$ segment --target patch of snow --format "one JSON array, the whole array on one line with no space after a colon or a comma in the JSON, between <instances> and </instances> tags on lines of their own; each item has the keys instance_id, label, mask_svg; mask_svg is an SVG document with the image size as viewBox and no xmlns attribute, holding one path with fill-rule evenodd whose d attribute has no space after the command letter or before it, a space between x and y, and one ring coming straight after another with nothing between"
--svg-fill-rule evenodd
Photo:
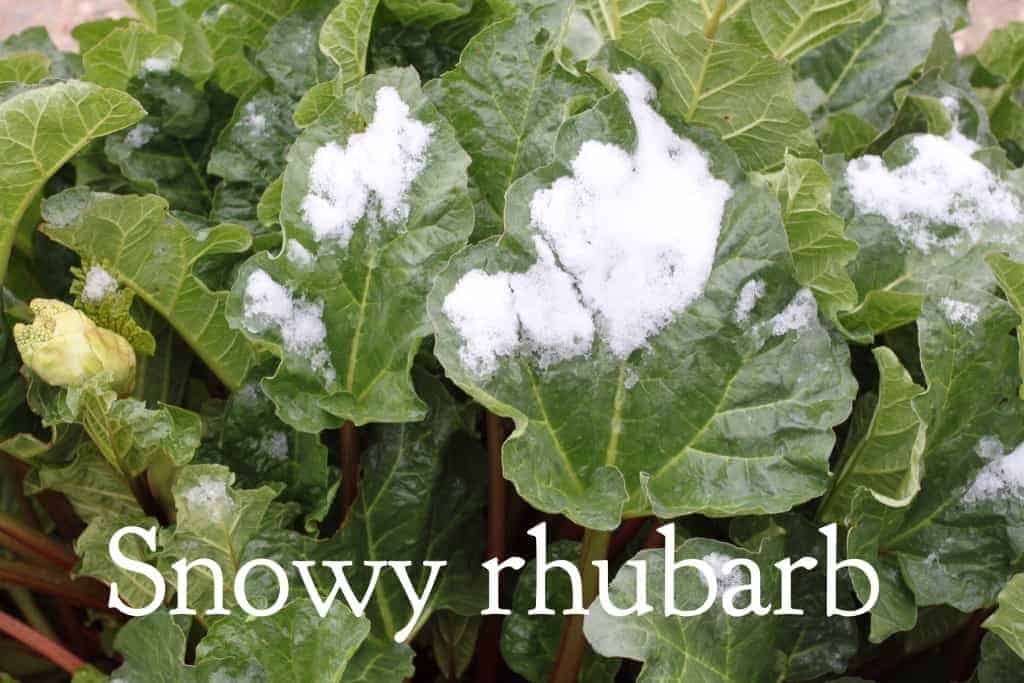
<instances>
[{"instance_id":1,"label":"patch of snow","mask_svg":"<svg viewBox=\"0 0 1024 683\"><path fill-rule=\"evenodd\" d=\"M288 459L289 447L287 436L283 431L275 431L265 435L261 439L259 447L260 452L265 454L274 460L280 461L284 461Z\"/></svg>"},{"instance_id":2,"label":"patch of snow","mask_svg":"<svg viewBox=\"0 0 1024 683\"><path fill-rule=\"evenodd\" d=\"M949 298L942 298L939 302L940 307L945 317L951 324L958 325L965 328L969 328L975 324L978 320L981 312L981 307L970 303Z\"/></svg>"},{"instance_id":3,"label":"patch of snow","mask_svg":"<svg viewBox=\"0 0 1024 683\"><path fill-rule=\"evenodd\" d=\"M196 483L184 491L182 495L191 513L206 516L223 519L234 510L235 504L229 493L226 483L222 480L209 477L199 478Z\"/></svg>"},{"instance_id":4,"label":"patch of snow","mask_svg":"<svg viewBox=\"0 0 1024 683\"><path fill-rule=\"evenodd\" d=\"M244 114L243 123L253 135L260 136L265 133L268 122L266 115L258 111L254 101L250 101L244 106L243 111Z\"/></svg>"},{"instance_id":5,"label":"patch of snow","mask_svg":"<svg viewBox=\"0 0 1024 683\"><path fill-rule=\"evenodd\" d=\"M294 296L290 289L276 282L263 269L257 269L250 274L247 280L244 295L243 322L251 333L258 334L273 330L280 334L286 351L299 357L309 358L313 371L320 373L329 384L335 380L336 374L325 346L327 333L323 320L323 301L312 302Z\"/></svg>"},{"instance_id":6,"label":"patch of snow","mask_svg":"<svg viewBox=\"0 0 1024 683\"><path fill-rule=\"evenodd\" d=\"M411 117L409 108L393 87L385 86L377 91L375 116L365 131L351 136L344 147L332 142L319 148L315 153L310 173L310 192L302 203L305 218L312 228L317 241L333 241L344 247L351 238L355 225L367 214L372 221L395 223L405 220L410 209L406 201L406 195L412 183L425 166L427 150L434 128Z\"/></svg>"},{"instance_id":7,"label":"patch of snow","mask_svg":"<svg viewBox=\"0 0 1024 683\"><path fill-rule=\"evenodd\" d=\"M898 228L903 242L926 254L936 248L949 250L962 244L977 244L983 237L982 228L985 223L1013 223L1022 220L1021 206L1013 192L961 144L936 135L921 135L914 138L912 144L917 154L910 163L895 169L889 169L881 157L870 155L851 161L847 167L846 176L854 202L862 212L881 215ZM928 229L931 224L949 225L959 228L959 234L941 238Z\"/></svg>"},{"instance_id":8,"label":"patch of snow","mask_svg":"<svg viewBox=\"0 0 1024 683\"><path fill-rule=\"evenodd\" d=\"M149 143L157 132L156 128L150 124L140 123L132 128L125 136L125 144L134 149L140 148Z\"/></svg>"},{"instance_id":9,"label":"patch of snow","mask_svg":"<svg viewBox=\"0 0 1024 683\"><path fill-rule=\"evenodd\" d=\"M172 60L168 58L156 57L151 57L144 60L142 64L142 69L143 73L151 73L166 74L170 72L173 64Z\"/></svg>"},{"instance_id":10,"label":"patch of snow","mask_svg":"<svg viewBox=\"0 0 1024 683\"><path fill-rule=\"evenodd\" d=\"M736 303L734 314L737 323L742 323L746 322L757 303L764 294L766 290L764 282L758 279L752 279L745 283L741 290Z\"/></svg>"},{"instance_id":11,"label":"patch of snow","mask_svg":"<svg viewBox=\"0 0 1024 683\"><path fill-rule=\"evenodd\" d=\"M572 164L572 173L535 192L530 204L531 220L539 235L534 239L538 260L525 274L468 272L446 298L443 311L462 336L461 359L474 373L486 374L493 370L499 357L527 351L545 364L587 354L597 336L620 358L641 347L702 293L710 274L726 202L733 193L729 185L711 175L708 159L694 143L677 135L649 104L656 90L637 72L625 72L615 77L627 100L637 133L637 146L632 153L613 145L592 140L584 142Z\"/></svg>"},{"instance_id":12,"label":"patch of snow","mask_svg":"<svg viewBox=\"0 0 1024 683\"><path fill-rule=\"evenodd\" d=\"M798 291L790 303L778 314L771 319L772 332L773 336L781 336L791 331L799 331L807 327L817 316L817 304L813 294L810 290L805 288Z\"/></svg>"},{"instance_id":13,"label":"patch of snow","mask_svg":"<svg viewBox=\"0 0 1024 683\"><path fill-rule=\"evenodd\" d=\"M625 370L624 382L623 382L625 389L632 389L638 382L640 378L638 372L634 368L628 367Z\"/></svg>"},{"instance_id":14,"label":"patch of snow","mask_svg":"<svg viewBox=\"0 0 1024 683\"><path fill-rule=\"evenodd\" d=\"M109 274L106 270L98 266L92 266L87 272L81 294L82 300L89 303L97 304L104 300L108 294L117 290L118 286L116 279Z\"/></svg>"},{"instance_id":15,"label":"patch of snow","mask_svg":"<svg viewBox=\"0 0 1024 683\"><path fill-rule=\"evenodd\" d=\"M713 571L717 580L719 592L724 592L726 589L734 587L744 581L743 573L740 567L735 567L728 573L724 572L724 567L732 558L721 553L711 553L700 559L710 567ZM700 580L704 581L703 573Z\"/></svg>"},{"instance_id":16,"label":"patch of snow","mask_svg":"<svg viewBox=\"0 0 1024 683\"><path fill-rule=\"evenodd\" d=\"M1024 495L1024 444L1020 444L1013 452L989 461L978 474L974 481L962 497L962 502L969 505L986 501L1003 496L1019 496ZM982 447L983 440L979 444L979 454ZM991 442L987 448L991 449Z\"/></svg>"},{"instance_id":17,"label":"patch of snow","mask_svg":"<svg viewBox=\"0 0 1024 683\"><path fill-rule=\"evenodd\" d=\"M286 258L294 265L301 268L308 268L312 266L314 262L314 257L301 243L294 239L289 239L286 248Z\"/></svg>"},{"instance_id":18,"label":"patch of snow","mask_svg":"<svg viewBox=\"0 0 1024 683\"><path fill-rule=\"evenodd\" d=\"M981 438L975 448L975 453L984 460L988 461L992 461L1002 457L1005 453L1005 448L1001 440L996 437L991 436L987 436Z\"/></svg>"}]
</instances>

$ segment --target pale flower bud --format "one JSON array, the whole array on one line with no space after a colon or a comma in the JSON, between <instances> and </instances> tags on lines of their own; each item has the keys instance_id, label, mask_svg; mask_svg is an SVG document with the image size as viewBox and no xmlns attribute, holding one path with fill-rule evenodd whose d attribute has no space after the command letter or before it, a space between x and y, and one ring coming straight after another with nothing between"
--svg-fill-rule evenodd
<instances>
[{"instance_id":1,"label":"pale flower bud","mask_svg":"<svg viewBox=\"0 0 1024 683\"><path fill-rule=\"evenodd\" d=\"M13 335L24 363L49 385L67 387L77 386L100 373L107 373L112 388L122 395L129 393L133 387L136 361L134 350L124 338L116 333L98 326L82 312L58 300L36 299L29 304L36 317L30 325L18 324L14 326Z\"/></svg>"}]
</instances>

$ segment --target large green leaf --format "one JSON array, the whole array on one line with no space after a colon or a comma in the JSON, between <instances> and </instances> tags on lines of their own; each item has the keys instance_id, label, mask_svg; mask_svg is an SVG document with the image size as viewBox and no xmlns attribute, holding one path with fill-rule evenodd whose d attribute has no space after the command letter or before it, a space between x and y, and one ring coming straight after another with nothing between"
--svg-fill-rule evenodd
<instances>
[{"instance_id":1,"label":"large green leaf","mask_svg":"<svg viewBox=\"0 0 1024 683\"><path fill-rule=\"evenodd\" d=\"M1024 321L1024 265L1011 259L1007 255L1000 253L993 253L986 256L986 262L998 281L1001 289L1016 312ZM1021 377L1024 378L1024 326L1018 326L1017 331L1019 350L1019 362ZM1024 399L1024 383L1022 383L1020 391L1021 398Z\"/></svg>"},{"instance_id":2,"label":"large green leaf","mask_svg":"<svg viewBox=\"0 0 1024 683\"><path fill-rule=\"evenodd\" d=\"M171 38L181 45L181 57L176 68L193 82L204 83L214 71L214 60L212 50L204 32L197 21L187 13L178 0L128 0L128 4L134 9L139 18L151 31Z\"/></svg>"},{"instance_id":3,"label":"large green leaf","mask_svg":"<svg viewBox=\"0 0 1024 683\"><path fill-rule=\"evenodd\" d=\"M332 560L342 558L355 562L347 575L356 594L361 596L368 588L371 572L362 562L395 560L412 561L408 576L418 592L423 590L431 571L423 562L442 560L448 563L434 586L430 601L406 640L411 640L433 612L446 608L464 615L478 614L485 598L480 584L479 557L483 547L480 513L485 503L482 450L464 431L463 407L455 402L439 380L423 371L416 371L417 388L430 407L424 422L375 427L365 432L370 444L361 455L363 471L359 496L339 533L331 540L318 546L312 559ZM367 612L374 629L371 638L384 653L394 647L394 635L406 627L413 614L401 584L391 571L381 574ZM398 648L410 657L410 649L403 644ZM327 575L322 582L330 586L334 579Z\"/></svg>"},{"instance_id":4,"label":"large green leaf","mask_svg":"<svg viewBox=\"0 0 1024 683\"><path fill-rule=\"evenodd\" d=\"M185 664L186 630L164 610L133 620L119 632L114 647L124 655L124 663L114 674L116 680L128 683L197 683L218 680L278 681L300 680L315 683L338 683L349 680L345 671L354 651L366 636L369 627L365 619L356 618L346 607L335 605L325 618L319 618L307 598L291 603L273 616L252 620L241 614L219 621L199 644L194 665Z\"/></svg>"},{"instance_id":5,"label":"large green leaf","mask_svg":"<svg viewBox=\"0 0 1024 683\"><path fill-rule=\"evenodd\" d=\"M831 427L847 417L854 391L846 345L837 342L812 315L796 334L769 322L794 301L814 300L791 278L788 244L775 199L768 192L745 183L734 158L726 148L709 140L713 173L728 180L733 194L726 206L710 276L701 296L646 339L644 347L623 358L599 340L584 355L539 366L531 356L496 357L494 372L484 375L462 357L463 337L444 312L445 298L468 271L523 273L537 261L530 207L534 191L572 173L569 167L583 141L593 139L633 150L634 130L624 97L617 92L564 125L558 146L560 162L520 179L509 191L505 234L464 251L440 277L428 303L437 338L435 352L452 380L494 412L514 418L518 428L503 447L503 473L532 505L546 511L562 513L588 528L614 529L622 518L652 514L665 518L696 512L717 516L781 511L822 494L827 481L828 457L834 438ZM737 315L737 300L745 286L756 294L743 304Z\"/></svg>"},{"instance_id":6,"label":"large green leaf","mask_svg":"<svg viewBox=\"0 0 1024 683\"><path fill-rule=\"evenodd\" d=\"M47 199L44 203L45 232L48 236L95 263L100 263L122 283L168 320L196 353L229 388L240 386L254 361L254 352L243 336L229 328L223 314L227 292L212 292L195 274L196 265L206 256L236 253L246 250L250 243L249 232L242 227L227 225L215 227L200 235L194 234L180 221L168 215L166 200L156 196L118 196L73 192Z\"/></svg>"},{"instance_id":7,"label":"large green leaf","mask_svg":"<svg viewBox=\"0 0 1024 683\"><path fill-rule=\"evenodd\" d=\"M811 156L818 150L809 119L795 104L792 76L788 66L747 45L709 40L699 33L684 34L666 22L654 20L647 23L633 48L641 59L655 68L662 81L660 89L663 107L687 123L707 127L716 132L738 155L745 168L759 170L781 166L787 152L800 156Z\"/></svg>"},{"instance_id":8,"label":"large green leaf","mask_svg":"<svg viewBox=\"0 0 1024 683\"><path fill-rule=\"evenodd\" d=\"M878 14L880 10L877 0L763 0L749 4L752 18L763 40L776 58L791 61L838 35L850 27L862 23Z\"/></svg>"},{"instance_id":9,"label":"large green leaf","mask_svg":"<svg viewBox=\"0 0 1024 683\"><path fill-rule=\"evenodd\" d=\"M633 558L644 563L649 603L654 610L643 616L612 617L598 604L592 605L584 621L584 634L595 650L603 656L633 659L645 663L637 683L659 683L700 681L708 683L729 683L736 680L751 683L773 682L784 678L783 659L778 643L779 629L765 624L771 617L730 618L721 607L721 579L717 604L700 616L684 618L665 616L664 578L666 561L665 550L643 550ZM761 572L763 601L767 604L777 591L777 579L764 555L750 552L727 543L704 539L689 539L676 547L675 560L702 559L711 564L737 558L745 558L757 564ZM692 610L701 605L708 591L701 574L690 568L674 572L675 608ZM620 608L634 603L639 569L627 564L615 576L609 591L611 602ZM737 568L740 581L748 581L747 570ZM737 605L745 606L750 598L738 598Z\"/></svg>"},{"instance_id":10,"label":"large green leaf","mask_svg":"<svg viewBox=\"0 0 1024 683\"><path fill-rule=\"evenodd\" d=\"M990 89L980 90L979 95L984 98L991 120L993 134L1002 141L1012 142L1024 149L1024 110L1019 99L1019 92L1024 83L1024 23L1016 22L1004 28L993 31L977 54L978 61L987 71L1001 79Z\"/></svg>"},{"instance_id":11,"label":"large green leaf","mask_svg":"<svg viewBox=\"0 0 1024 683\"><path fill-rule=\"evenodd\" d=\"M804 56L796 66L802 77L811 79L822 92L821 103L814 115L821 116L846 111L856 114L878 127L886 125L895 108L892 96L896 87L908 77L910 69L924 61L930 49L934 35L941 27L950 30L966 21L965 3L960 0L884 0L880 15L841 34L835 39Z\"/></svg>"},{"instance_id":12,"label":"large green leaf","mask_svg":"<svg viewBox=\"0 0 1024 683\"><path fill-rule=\"evenodd\" d=\"M1019 677L1022 660L998 637L990 634L985 636L981 644L980 662L970 683L1014 683Z\"/></svg>"},{"instance_id":13,"label":"large green leaf","mask_svg":"<svg viewBox=\"0 0 1024 683\"><path fill-rule=\"evenodd\" d=\"M383 4L404 24L417 23L429 26L459 18L469 13L473 5L473 0L383 0Z\"/></svg>"},{"instance_id":14,"label":"large green leaf","mask_svg":"<svg viewBox=\"0 0 1024 683\"><path fill-rule=\"evenodd\" d=\"M342 0L326 18L320 34L320 49L338 65L339 70L338 83L343 86L357 81L366 74L366 60L370 39L370 32L379 0Z\"/></svg>"},{"instance_id":15,"label":"large green leaf","mask_svg":"<svg viewBox=\"0 0 1024 683\"><path fill-rule=\"evenodd\" d=\"M776 193L779 199L798 281L813 290L821 307L830 315L854 307L857 302L857 290L846 270L846 264L855 258L857 251L856 243L844 237L845 226L841 218L834 213L831 208L832 184L828 174L818 161L807 159L800 159L787 155L784 168L775 183Z\"/></svg>"},{"instance_id":16,"label":"large green leaf","mask_svg":"<svg viewBox=\"0 0 1024 683\"><path fill-rule=\"evenodd\" d=\"M113 510L102 512L92 520L76 541L75 550L81 559L75 570L75 576L88 576L112 585L116 581L119 599L135 608L141 608L151 604L154 596L154 585L148 578L115 564L110 557L109 545L113 535L126 526L137 526L144 529L158 526L157 520L145 517L137 510L131 513L118 514ZM157 553L147 546L141 537L130 535L122 538L119 544L120 550L126 557L155 566Z\"/></svg>"},{"instance_id":17,"label":"large green leaf","mask_svg":"<svg viewBox=\"0 0 1024 683\"><path fill-rule=\"evenodd\" d=\"M848 543L850 555L873 562L883 582L879 604L872 614L872 640L879 641L894 631L911 627L916 617L915 605L948 604L964 612L990 604L1010 577L1021 550L1018 530L1024 521L1024 506L1011 480L1002 481L1000 459L1024 439L1024 406L1017 396L1017 347L1010 333L1020 321L1006 303L985 292L974 291L970 299L977 308L977 319L969 324L948 314L940 303L926 302L918 326L921 363L929 389L913 400L913 408L927 427L922 488L908 508L885 508L864 491L854 499ZM866 585L855 576L854 583L863 598ZM956 292L961 297L968 293L961 286Z\"/></svg>"},{"instance_id":18,"label":"large green leaf","mask_svg":"<svg viewBox=\"0 0 1024 683\"><path fill-rule=\"evenodd\" d=\"M825 522L842 521L848 516L857 488L866 488L881 503L894 507L906 507L919 490L926 433L925 426L913 408L913 400L925 391L915 383L891 350L885 347L876 347L873 351L880 375L878 392L866 394L858 402L848 437L840 459L837 473L818 513Z\"/></svg>"},{"instance_id":19,"label":"large green leaf","mask_svg":"<svg viewBox=\"0 0 1024 683\"><path fill-rule=\"evenodd\" d=\"M466 191L468 158L456 141L454 132L420 90L414 70L392 70L369 76L300 136L291 149L283 187L281 219L287 239L286 248L276 258L263 251L241 266L227 307L230 323L260 343L270 345L282 359L276 374L261 384L285 422L310 433L351 420L356 423L404 421L421 418L425 408L414 392L409 372L419 343L429 333L423 299L437 272L465 241L472 227L472 207ZM375 222L362 214L347 244L328 238L320 243L303 207L312 190L311 172L318 149L343 144L373 120L378 92L397 93L415 120L431 127L423 165L403 196L410 210L404 220ZM291 306L265 321L261 316L259 289L274 290L273 297ZM294 323L300 320L309 327L296 328Z\"/></svg>"},{"instance_id":20,"label":"large green leaf","mask_svg":"<svg viewBox=\"0 0 1024 683\"><path fill-rule=\"evenodd\" d=\"M476 207L475 239L502 232L505 196L510 184L524 175L554 161L554 143L558 128L564 120L603 94L604 90L595 80L585 75L574 76L560 67L553 57L554 40L567 3L541 3L516 17L495 23L474 37L466 47L458 66L427 86L428 93L438 108L451 122L462 145L472 157L470 172Z\"/></svg>"},{"instance_id":21,"label":"large green leaf","mask_svg":"<svg viewBox=\"0 0 1024 683\"><path fill-rule=\"evenodd\" d=\"M1017 574L1000 593L998 597L999 606L995 613L984 622L984 627L999 636L1020 658L1024 659L1024 574Z\"/></svg>"},{"instance_id":22,"label":"large green leaf","mask_svg":"<svg viewBox=\"0 0 1024 683\"><path fill-rule=\"evenodd\" d=\"M549 574L546 579L545 605L557 613L552 616L528 615L536 600L536 558L521 570L510 607L512 614L503 619L500 644L502 657L513 671L532 683L543 683L549 680L557 656L565 621L562 612L572 606L572 586L568 574L561 572ZM588 648L579 671L578 679L584 683L610 682L614 680L620 665L618 660L595 656ZM567 561L575 565L579 562L580 543L561 541L547 546L547 561Z\"/></svg>"},{"instance_id":23,"label":"large green leaf","mask_svg":"<svg viewBox=\"0 0 1024 683\"><path fill-rule=\"evenodd\" d=\"M139 74L148 60L156 60L160 63L173 64L180 58L182 47L178 42L168 36L153 33L137 22L133 22L124 27L115 28L83 54L83 62L86 73L86 79L103 86L125 90L129 82Z\"/></svg>"},{"instance_id":24,"label":"large green leaf","mask_svg":"<svg viewBox=\"0 0 1024 683\"><path fill-rule=\"evenodd\" d=\"M145 113L136 101L124 93L81 82L66 82L24 92L0 103L0 157L5 160L0 172L0 281L5 273L15 231L29 207L47 180L90 141L126 127L138 121Z\"/></svg>"}]
</instances>

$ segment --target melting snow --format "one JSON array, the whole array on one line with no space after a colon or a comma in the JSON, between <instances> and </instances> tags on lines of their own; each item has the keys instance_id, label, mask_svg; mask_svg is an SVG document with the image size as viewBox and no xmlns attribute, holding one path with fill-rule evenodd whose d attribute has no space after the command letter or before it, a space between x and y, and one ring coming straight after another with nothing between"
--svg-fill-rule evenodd
<instances>
[{"instance_id":1,"label":"melting snow","mask_svg":"<svg viewBox=\"0 0 1024 683\"><path fill-rule=\"evenodd\" d=\"M805 288L798 291L791 302L778 314L771 319L772 332L773 336L781 336L791 331L799 331L807 327L817 316L817 303L812 293Z\"/></svg>"},{"instance_id":2,"label":"melting snow","mask_svg":"<svg viewBox=\"0 0 1024 683\"><path fill-rule=\"evenodd\" d=\"M289 448L287 436L284 432L276 431L264 436L260 442L259 451L278 461L284 461L288 459Z\"/></svg>"},{"instance_id":3,"label":"melting snow","mask_svg":"<svg viewBox=\"0 0 1024 683\"><path fill-rule=\"evenodd\" d=\"M265 115L257 111L256 102L250 101L244 106L243 111L244 114L243 123L249 130L253 134L257 136L263 135L266 129L268 121Z\"/></svg>"},{"instance_id":4,"label":"melting snow","mask_svg":"<svg viewBox=\"0 0 1024 683\"><path fill-rule=\"evenodd\" d=\"M301 268L308 268L312 266L314 261L314 256L295 239L289 239L287 244L286 253L286 257L292 264Z\"/></svg>"},{"instance_id":5,"label":"melting snow","mask_svg":"<svg viewBox=\"0 0 1024 683\"><path fill-rule=\"evenodd\" d=\"M545 364L587 354L596 335L620 358L641 347L702 292L711 271L725 205L732 188L711 175L708 160L695 144L676 135L648 103L655 93L654 87L635 71L615 76L627 99L637 132L637 145L633 154L613 145L590 140L584 143L572 164L573 173L534 193L530 207L532 224L539 234L535 239L538 262L524 274L468 272L445 299L443 310L463 338L461 357L474 373L488 375L496 366L498 358L526 350Z\"/></svg>"},{"instance_id":6,"label":"melting snow","mask_svg":"<svg viewBox=\"0 0 1024 683\"><path fill-rule=\"evenodd\" d=\"M132 128L125 137L125 143L132 148L137 149L142 147L152 140L157 131L155 127L149 124L141 123Z\"/></svg>"},{"instance_id":7,"label":"melting snow","mask_svg":"<svg viewBox=\"0 0 1024 683\"><path fill-rule=\"evenodd\" d=\"M182 494L189 509L194 514L203 514L221 519L234 510L234 502L229 494L226 483L222 480L209 477L199 479L194 485L187 489Z\"/></svg>"},{"instance_id":8,"label":"melting snow","mask_svg":"<svg viewBox=\"0 0 1024 683\"><path fill-rule=\"evenodd\" d=\"M172 60L168 58L151 57L144 60L142 64L142 69L143 73L153 73L166 74L170 72L172 65Z\"/></svg>"},{"instance_id":9,"label":"melting snow","mask_svg":"<svg viewBox=\"0 0 1024 683\"><path fill-rule=\"evenodd\" d=\"M763 281L756 279L752 279L744 284L737 299L734 313L737 323L743 323L747 321L751 312L759 300L765 293L766 289Z\"/></svg>"},{"instance_id":10,"label":"melting snow","mask_svg":"<svg viewBox=\"0 0 1024 683\"><path fill-rule=\"evenodd\" d=\"M978 321L981 311L981 307L970 303L949 298L942 298L939 303L943 313L948 321L952 324L967 328L971 327Z\"/></svg>"},{"instance_id":11,"label":"melting snow","mask_svg":"<svg viewBox=\"0 0 1024 683\"><path fill-rule=\"evenodd\" d=\"M1011 190L980 162L972 158L971 145L934 135L921 135L914 138L912 144L917 154L909 164L890 170L881 157L870 155L849 162L846 174L853 200L862 212L880 214L899 229L901 240L926 254L935 248L952 249L966 241L969 246L983 239L982 228L985 223L1012 223L1022 220L1021 205ZM947 237L938 236L928 229L931 224L946 224L960 229L958 234Z\"/></svg>"},{"instance_id":12,"label":"melting snow","mask_svg":"<svg viewBox=\"0 0 1024 683\"><path fill-rule=\"evenodd\" d=\"M970 487L963 495L962 501L967 504L975 504L1006 495L1024 495L1024 444L1019 445L1012 453L1003 455L1001 445L997 440L987 437L979 441L976 452L989 461L982 469Z\"/></svg>"},{"instance_id":13,"label":"melting snow","mask_svg":"<svg viewBox=\"0 0 1024 683\"><path fill-rule=\"evenodd\" d=\"M277 283L263 269L257 269L250 274L245 286L243 320L247 329L256 335L274 329L280 334L286 351L300 357L308 358L314 371L321 373L328 383L333 382L336 374L325 346L327 333L323 320L323 301L311 302L301 298L296 298L288 288Z\"/></svg>"},{"instance_id":14,"label":"melting snow","mask_svg":"<svg viewBox=\"0 0 1024 683\"><path fill-rule=\"evenodd\" d=\"M116 279L111 276L106 270L98 266L92 266L87 273L81 295L82 300L86 302L95 304L101 302L108 294L117 290L118 286Z\"/></svg>"},{"instance_id":15,"label":"melting snow","mask_svg":"<svg viewBox=\"0 0 1024 683\"><path fill-rule=\"evenodd\" d=\"M351 136L344 147L332 142L319 148L315 154L310 172L310 192L303 201L304 214L318 241L335 241L344 247L351 238L354 227L363 216L369 214L371 221L381 220L392 224L404 220L410 210L405 197L413 181L422 170L426 162L426 151L433 132L432 127L410 117L410 110L393 87L385 86L377 91L375 116L365 131Z\"/></svg>"},{"instance_id":16,"label":"melting snow","mask_svg":"<svg viewBox=\"0 0 1024 683\"><path fill-rule=\"evenodd\" d=\"M724 570L725 564L734 559L721 553L710 553L702 558L702 561L708 565L713 571L717 580L719 591L723 592L727 589L739 585L743 580L743 573L740 567L734 567L728 574ZM704 581L703 573L700 580Z\"/></svg>"}]
</instances>

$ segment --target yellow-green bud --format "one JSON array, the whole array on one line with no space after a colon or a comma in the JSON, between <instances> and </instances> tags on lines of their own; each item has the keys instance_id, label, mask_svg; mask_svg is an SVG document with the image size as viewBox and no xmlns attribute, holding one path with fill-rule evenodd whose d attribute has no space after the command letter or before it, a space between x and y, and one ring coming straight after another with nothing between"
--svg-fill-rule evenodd
<instances>
[{"instance_id":1,"label":"yellow-green bud","mask_svg":"<svg viewBox=\"0 0 1024 683\"><path fill-rule=\"evenodd\" d=\"M76 386L101 373L108 374L113 389L122 395L129 393L133 387L136 361L134 350L124 338L116 333L98 326L84 314L59 300L35 299L29 304L36 317L30 325L18 324L14 326L13 335L24 363L49 385L69 387Z\"/></svg>"}]
</instances>

